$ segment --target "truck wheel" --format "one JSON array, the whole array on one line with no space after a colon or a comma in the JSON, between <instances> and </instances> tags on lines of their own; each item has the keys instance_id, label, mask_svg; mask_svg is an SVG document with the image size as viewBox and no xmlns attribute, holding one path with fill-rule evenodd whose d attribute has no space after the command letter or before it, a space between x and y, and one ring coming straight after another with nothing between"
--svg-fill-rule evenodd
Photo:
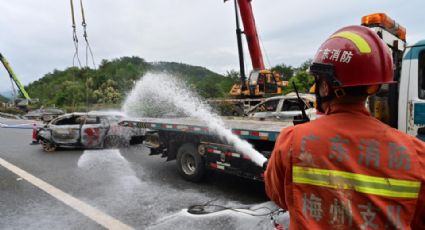
<instances>
[{"instance_id":1,"label":"truck wheel","mask_svg":"<svg viewBox=\"0 0 425 230\"><path fill-rule=\"evenodd\" d=\"M242 114L235 110L233 111L232 112L232 116L241 116Z\"/></svg>"},{"instance_id":2,"label":"truck wheel","mask_svg":"<svg viewBox=\"0 0 425 230\"><path fill-rule=\"evenodd\" d=\"M189 181L196 182L200 182L203 178L205 171L205 167L203 158L197 153L197 148L192 144L186 143L181 146L178 150L177 155L177 167L179 172L183 178Z\"/></svg>"},{"instance_id":3,"label":"truck wheel","mask_svg":"<svg viewBox=\"0 0 425 230\"><path fill-rule=\"evenodd\" d=\"M57 145L55 145L49 141L45 140L41 140L41 144L44 151L47 152L51 152L55 151L57 147L55 146Z\"/></svg>"},{"instance_id":4,"label":"truck wheel","mask_svg":"<svg viewBox=\"0 0 425 230\"><path fill-rule=\"evenodd\" d=\"M234 106L233 109L232 107L230 111L231 115L232 116L243 116L244 112L242 108L238 106Z\"/></svg>"}]
</instances>

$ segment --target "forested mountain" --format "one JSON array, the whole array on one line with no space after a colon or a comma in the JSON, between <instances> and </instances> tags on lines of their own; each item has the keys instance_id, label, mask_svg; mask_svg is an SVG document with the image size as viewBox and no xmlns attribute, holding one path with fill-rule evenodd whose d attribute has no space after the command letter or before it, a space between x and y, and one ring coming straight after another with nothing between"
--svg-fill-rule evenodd
<instances>
[{"instance_id":1,"label":"forested mountain","mask_svg":"<svg viewBox=\"0 0 425 230\"><path fill-rule=\"evenodd\" d=\"M110 61L104 59L97 70L87 68L81 69L74 67L68 68L64 70L56 70L47 74L40 79L28 85L26 88L32 98L38 98L43 105L50 105L63 106L89 104L117 104L121 103L125 96L138 80L148 71L163 71L178 76L189 84L202 96L206 98L215 97L225 97L235 81L234 78L224 76L213 72L205 68L196 66L191 66L186 64L169 62L147 62L141 58L137 57L124 57Z\"/></svg>"},{"instance_id":2,"label":"forested mountain","mask_svg":"<svg viewBox=\"0 0 425 230\"><path fill-rule=\"evenodd\" d=\"M234 83L239 81L239 73L235 71L230 71L224 76L213 72L203 67L187 65L187 64L171 62L146 62L143 58L134 57L123 57L109 61L110 60L103 60L97 69L71 67L64 70L54 70L53 72L45 74L42 78L29 84L26 88L29 94L33 98L38 98L42 106L47 106L72 107L72 108L96 105L117 105L121 104L127 94L133 87L137 81L149 71L156 72L160 71L169 73L187 82L188 86L197 91L199 95L205 98L223 98L228 96L228 93ZM283 64L275 66L271 70L279 72L283 75L284 80L289 80L290 84L283 92L286 93L293 91L292 82L297 85L299 92L307 92L314 79L305 72L311 61L310 59L297 68ZM162 85L158 82L158 88Z\"/></svg>"}]
</instances>

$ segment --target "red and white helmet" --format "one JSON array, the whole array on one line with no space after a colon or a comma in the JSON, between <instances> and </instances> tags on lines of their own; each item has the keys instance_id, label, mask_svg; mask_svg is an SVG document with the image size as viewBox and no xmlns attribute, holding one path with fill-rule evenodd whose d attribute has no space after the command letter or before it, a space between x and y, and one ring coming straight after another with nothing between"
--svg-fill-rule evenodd
<instances>
[{"instance_id":1,"label":"red and white helmet","mask_svg":"<svg viewBox=\"0 0 425 230\"><path fill-rule=\"evenodd\" d=\"M355 25L342 28L329 37L320 47L314 58L312 65L310 67L310 72L320 78L325 77L333 88L379 85L389 83L394 83L393 78L393 62L389 49L373 30L363 26L357 26Z\"/></svg>"}]
</instances>

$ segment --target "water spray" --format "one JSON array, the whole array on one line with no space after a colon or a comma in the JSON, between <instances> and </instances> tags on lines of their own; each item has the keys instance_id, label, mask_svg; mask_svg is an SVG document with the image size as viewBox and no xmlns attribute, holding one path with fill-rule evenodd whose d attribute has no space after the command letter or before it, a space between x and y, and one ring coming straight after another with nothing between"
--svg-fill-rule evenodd
<instances>
[{"instance_id":1,"label":"water spray","mask_svg":"<svg viewBox=\"0 0 425 230\"><path fill-rule=\"evenodd\" d=\"M210 131L224 138L227 142L235 147L239 152L248 156L256 164L262 167L267 160L262 154L257 151L246 141L241 139L236 135L232 133L230 129L226 128L222 119L215 113L209 105L205 103L191 90L180 80L170 74L160 73L147 73L142 79L137 82L135 87L128 96L123 106L123 110L126 115L130 117L157 117L164 114L176 112L195 118L206 123Z\"/></svg>"}]
</instances>

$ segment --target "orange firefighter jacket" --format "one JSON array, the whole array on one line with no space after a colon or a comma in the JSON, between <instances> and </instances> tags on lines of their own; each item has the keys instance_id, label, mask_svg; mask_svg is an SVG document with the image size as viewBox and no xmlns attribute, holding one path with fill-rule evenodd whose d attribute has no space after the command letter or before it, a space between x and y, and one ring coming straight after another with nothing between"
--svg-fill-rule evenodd
<instances>
[{"instance_id":1,"label":"orange firefighter jacket","mask_svg":"<svg viewBox=\"0 0 425 230\"><path fill-rule=\"evenodd\" d=\"M363 104L332 104L326 115L312 122L284 129L279 136L265 173L265 181L266 191L271 200L281 207L288 210L290 214L290 229L425 229L425 143L414 137L409 136L384 124L370 116Z\"/></svg>"}]
</instances>

